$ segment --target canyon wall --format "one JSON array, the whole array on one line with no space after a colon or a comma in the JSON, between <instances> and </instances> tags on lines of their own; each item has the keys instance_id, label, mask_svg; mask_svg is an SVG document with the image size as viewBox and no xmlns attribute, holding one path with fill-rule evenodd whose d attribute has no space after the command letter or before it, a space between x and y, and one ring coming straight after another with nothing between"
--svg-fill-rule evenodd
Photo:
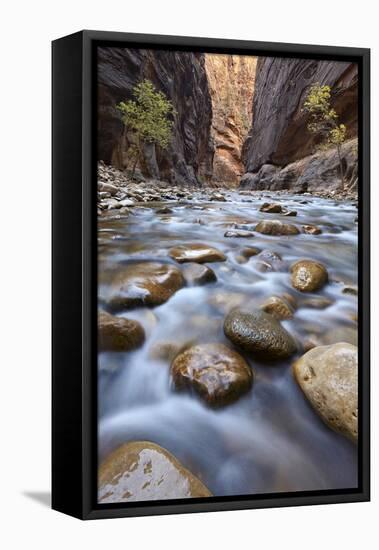
<instances>
[{"instance_id":1,"label":"canyon wall","mask_svg":"<svg viewBox=\"0 0 379 550\"><path fill-rule=\"evenodd\" d=\"M249 56L205 54L205 65L212 102L212 135L215 148L212 181L237 186L244 169L241 158L241 149L251 123L252 114L255 73L257 58Z\"/></svg>"},{"instance_id":2,"label":"canyon wall","mask_svg":"<svg viewBox=\"0 0 379 550\"><path fill-rule=\"evenodd\" d=\"M148 79L171 100L176 111L174 117L173 136L169 147L165 150L153 147L145 147L145 163L139 168L148 176L173 182L173 183L198 185L211 179L214 149L211 134L212 106L204 64L204 55L199 53L119 48L98 48L98 159L123 170L127 165L130 143L116 106L121 101L132 98L132 88L143 79Z\"/></svg>"},{"instance_id":3,"label":"canyon wall","mask_svg":"<svg viewBox=\"0 0 379 550\"><path fill-rule=\"evenodd\" d=\"M324 165L324 156L330 160L335 157L327 151L323 156L318 150L318 138L307 130L308 117L301 109L310 86L316 83L330 86L332 90L331 104L338 114L340 122L347 126L347 140L357 137L358 106L357 100L358 92L358 66L353 63L282 58L260 57L257 64L253 105L253 117L252 126L243 147L243 159L247 173L241 180L242 187L259 188L267 188L270 183L269 173L277 174L279 169L306 157L312 160L313 168L317 159ZM352 140L349 146L344 148L346 170L352 172L354 168L357 144ZM292 179L286 174L280 179L282 188L289 188ZM338 161L332 172L338 170ZM308 184L305 180L303 187L307 188ZM307 167L304 161L300 166Z\"/></svg>"}]
</instances>

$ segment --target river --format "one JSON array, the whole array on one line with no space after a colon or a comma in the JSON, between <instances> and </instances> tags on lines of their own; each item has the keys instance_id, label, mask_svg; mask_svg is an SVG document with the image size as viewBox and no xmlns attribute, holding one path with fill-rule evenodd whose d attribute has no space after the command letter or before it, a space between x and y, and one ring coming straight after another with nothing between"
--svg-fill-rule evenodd
<instances>
[{"instance_id":1,"label":"river","mask_svg":"<svg viewBox=\"0 0 379 550\"><path fill-rule=\"evenodd\" d=\"M299 304L293 319L282 321L282 325L301 343L309 337L323 337L337 328L356 329L357 296L342 293L343 284L357 285L357 210L355 204L310 196L257 192L253 197L231 191L226 193L227 202L206 202L200 192L195 192L191 201L146 204L132 208L128 216L108 214L101 217L99 223L99 273L118 263L150 260L177 264L168 255L168 249L178 244L201 243L216 247L226 255L227 261L207 264L217 274L217 281L203 286L183 287L160 307L128 310L119 314L140 321L146 331L146 342L138 350L126 353L100 352L98 361L99 455L100 461L114 448L129 440L149 440L169 450L217 496L328 489L349 488L357 486L357 449L355 445L326 426L309 405L293 377L290 366L302 352L283 362L272 365L261 363L245 355L255 374L253 389L233 404L216 410L208 407L195 396L176 392L172 387L169 362L152 358L151 351L157 342L189 343L221 342L231 346L223 334L223 320L228 304L259 303L270 296L290 293ZM321 235L269 236L256 233L254 238L227 238L223 235L233 223L248 227L263 219L277 219L297 225L314 224L322 229ZM304 295L292 288L288 267L299 258L319 260L327 267L330 282L317 293ZM262 271L255 256L240 264L240 250L247 245L278 253L283 260L278 271ZM258 212L263 201L275 202L297 211L296 218ZM332 304L324 309L313 308L301 303L312 296L328 298ZM168 205L173 212L156 213L163 204Z\"/></svg>"}]
</instances>

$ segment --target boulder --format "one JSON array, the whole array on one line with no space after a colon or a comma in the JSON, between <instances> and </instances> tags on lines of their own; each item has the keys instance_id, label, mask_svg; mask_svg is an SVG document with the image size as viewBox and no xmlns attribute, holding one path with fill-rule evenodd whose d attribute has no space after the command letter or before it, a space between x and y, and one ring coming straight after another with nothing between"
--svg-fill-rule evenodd
<instances>
[{"instance_id":1,"label":"boulder","mask_svg":"<svg viewBox=\"0 0 379 550\"><path fill-rule=\"evenodd\" d=\"M188 263L184 265L182 272L184 276L185 280L188 285L203 285L208 283L215 282L217 279L216 275L212 269L207 266L201 264L195 263Z\"/></svg>"},{"instance_id":2,"label":"boulder","mask_svg":"<svg viewBox=\"0 0 379 550\"><path fill-rule=\"evenodd\" d=\"M172 265L153 262L142 262L128 265L124 269L120 268L114 273L110 274L110 280L108 284L101 293L100 298L104 300L112 310L116 310L129 309L134 307L147 306L156 306L165 302L178 290L184 285L184 279L179 269Z\"/></svg>"},{"instance_id":3,"label":"boulder","mask_svg":"<svg viewBox=\"0 0 379 550\"><path fill-rule=\"evenodd\" d=\"M252 371L244 359L236 352L223 345L224 344L202 344L189 348L175 358L171 367L171 374L176 390L188 390L196 392L208 405L216 407L226 405L234 402L251 388L253 381Z\"/></svg>"},{"instance_id":4,"label":"boulder","mask_svg":"<svg viewBox=\"0 0 379 550\"><path fill-rule=\"evenodd\" d=\"M98 347L99 351L128 351L140 347L143 343L145 339L144 329L138 321L114 316L102 311L98 312Z\"/></svg>"},{"instance_id":5,"label":"boulder","mask_svg":"<svg viewBox=\"0 0 379 550\"><path fill-rule=\"evenodd\" d=\"M358 362L357 347L347 343L337 343L333 345L314 347L294 363L293 369L296 380L314 409L328 426L356 442L358 437Z\"/></svg>"},{"instance_id":6,"label":"boulder","mask_svg":"<svg viewBox=\"0 0 379 550\"><path fill-rule=\"evenodd\" d=\"M259 309L251 310L233 309L226 317L224 321L224 332L226 336L232 343L262 360L272 361L286 359L295 353L297 348L296 342L293 338L282 326L275 317Z\"/></svg>"},{"instance_id":7,"label":"boulder","mask_svg":"<svg viewBox=\"0 0 379 550\"><path fill-rule=\"evenodd\" d=\"M293 287L302 292L313 292L323 287L328 282L328 273L324 265L318 262L311 260L299 260L291 266L290 270L291 272L291 282Z\"/></svg>"},{"instance_id":8,"label":"boulder","mask_svg":"<svg viewBox=\"0 0 379 550\"><path fill-rule=\"evenodd\" d=\"M256 225L255 230L260 233L268 235L296 235L300 233L299 229L295 225L284 223L278 220L263 220Z\"/></svg>"},{"instance_id":9,"label":"boulder","mask_svg":"<svg viewBox=\"0 0 379 550\"><path fill-rule=\"evenodd\" d=\"M193 474L188 470L170 453L165 449L154 443L146 441L133 441L124 444L110 454L100 466L98 480L98 502L103 504L187 498L206 497L211 496L210 490Z\"/></svg>"},{"instance_id":10,"label":"boulder","mask_svg":"<svg viewBox=\"0 0 379 550\"><path fill-rule=\"evenodd\" d=\"M217 249L204 244L194 243L196 244L180 245L169 250L169 255L179 263L192 262L203 263L225 261L226 259L225 255Z\"/></svg>"}]
</instances>

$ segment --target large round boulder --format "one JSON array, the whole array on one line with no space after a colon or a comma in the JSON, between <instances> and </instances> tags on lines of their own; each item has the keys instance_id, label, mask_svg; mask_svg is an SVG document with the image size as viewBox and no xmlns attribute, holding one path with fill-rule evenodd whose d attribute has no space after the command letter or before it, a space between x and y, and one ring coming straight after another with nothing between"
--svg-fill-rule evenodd
<instances>
[{"instance_id":1,"label":"large round boulder","mask_svg":"<svg viewBox=\"0 0 379 550\"><path fill-rule=\"evenodd\" d=\"M263 234L276 236L277 235L296 235L300 233L299 229L295 225L282 222L278 220L263 220L256 225L255 230L256 231Z\"/></svg>"},{"instance_id":2,"label":"large round boulder","mask_svg":"<svg viewBox=\"0 0 379 550\"><path fill-rule=\"evenodd\" d=\"M116 273L112 274L107 285L102 288L100 298L104 300L110 308L116 311L143 306L156 306L165 302L178 290L184 285L184 279L180 270L173 265L154 262L143 262L128 265L124 268L119 268Z\"/></svg>"},{"instance_id":3,"label":"large round boulder","mask_svg":"<svg viewBox=\"0 0 379 550\"><path fill-rule=\"evenodd\" d=\"M98 315L98 347L99 351L128 351L137 348L143 344L145 337L144 329L141 324L137 321L111 315L101 310Z\"/></svg>"},{"instance_id":4,"label":"large round boulder","mask_svg":"<svg viewBox=\"0 0 379 550\"><path fill-rule=\"evenodd\" d=\"M311 260L299 260L291 266L290 270L291 272L291 282L293 287L302 292L313 292L318 290L326 284L328 280L328 273L324 265L318 262Z\"/></svg>"},{"instance_id":5,"label":"large round boulder","mask_svg":"<svg viewBox=\"0 0 379 550\"><path fill-rule=\"evenodd\" d=\"M188 470L170 453L165 449L153 443L145 441L133 441L123 445L110 454L100 466L98 480L98 502L103 504L108 503L116 503L176 499L182 498L205 497L211 496L210 492L200 480Z\"/></svg>"},{"instance_id":6,"label":"large round boulder","mask_svg":"<svg viewBox=\"0 0 379 550\"><path fill-rule=\"evenodd\" d=\"M224 332L227 338L237 346L264 361L281 360L289 357L296 352L297 346L295 341L291 335L283 328L279 321L269 314L259 309L251 310L233 309L226 317L224 321Z\"/></svg>"},{"instance_id":7,"label":"large round boulder","mask_svg":"<svg viewBox=\"0 0 379 550\"><path fill-rule=\"evenodd\" d=\"M169 250L169 255L179 263L192 262L203 263L225 261L226 259L225 255L217 249L204 244L195 243L195 244L180 245Z\"/></svg>"},{"instance_id":8,"label":"large round boulder","mask_svg":"<svg viewBox=\"0 0 379 550\"><path fill-rule=\"evenodd\" d=\"M171 366L171 374L176 389L194 391L209 405L217 407L232 403L251 388L253 381L252 371L244 359L235 351L222 344L202 344L191 347L176 357Z\"/></svg>"},{"instance_id":9,"label":"large round boulder","mask_svg":"<svg viewBox=\"0 0 379 550\"><path fill-rule=\"evenodd\" d=\"M337 343L333 345L314 347L294 363L293 369L296 380L314 409L328 426L356 442L358 435L358 366L357 347L347 343Z\"/></svg>"}]
</instances>

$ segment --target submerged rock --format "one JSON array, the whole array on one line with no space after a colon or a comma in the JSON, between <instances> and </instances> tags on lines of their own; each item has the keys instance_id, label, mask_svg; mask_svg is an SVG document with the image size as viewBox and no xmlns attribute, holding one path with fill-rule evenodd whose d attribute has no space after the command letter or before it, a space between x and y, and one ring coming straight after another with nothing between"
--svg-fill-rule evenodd
<instances>
[{"instance_id":1,"label":"submerged rock","mask_svg":"<svg viewBox=\"0 0 379 550\"><path fill-rule=\"evenodd\" d=\"M154 500L162 500L183 498L206 497L211 496L210 492L200 480L188 470L170 453L165 449L156 444L146 441L133 441L123 445L109 455L101 465L99 469L98 486L98 503L132 502Z\"/></svg>"},{"instance_id":2,"label":"submerged rock","mask_svg":"<svg viewBox=\"0 0 379 550\"><path fill-rule=\"evenodd\" d=\"M225 232L224 237L231 238L251 238L255 236L253 232L252 231L240 229L241 230L230 230Z\"/></svg>"},{"instance_id":3,"label":"submerged rock","mask_svg":"<svg viewBox=\"0 0 379 550\"><path fill-rule=\"evenodd\" d=\"M273 316L261 310L249 310L233 309L226 317L224 321L224 333L235 345L248 352L258 357L262 360L268 361L286 359L296 352L297 347L294 339L281 325Z\"/></svg>"},{"instance_id":4,"label":"submerged rock","mask_svg":"<svg viewBox=\"0 0 379 550\"><path fill-rule=\"evenodd\" d=\"M357 348L349 343L337 343L333 345L316 347L312 349L295 362L293 369L296 380L312 406L328 426L356 442L358 435L358 371Z\"/></svg>"},{"instance_id":5,"label":"submerged rock","mask_svg":"<svg viewBox=\"0 0 379 550\"><path fill-rule=\"evenodd\" d=\"M196 263L187 263L183 268L183 274L187 284L192 285L203 285L208 283L215 282L217 279L216 275L212 269L207 266Z\"/></svg>"},{"instance_id":6,"label":"submerged rock","mask_svg":"<svg viewBox=\"0 0 379 550\"><path fill-rule=\"evenodd\" d=\"M293 318L294 311L292 307L289 303L285 298L276 296L272 296L265 301L261 306L262 310L270 314L278 320L289 319Z\"/></svg>"},{"instance_id":7,"label":"submerged rock","mask_svg":"<svg viewBox=\"0 0 379 550\"><path fill-rule=\"evenodd\" d=\"M337 327L325 333L323 337L323 343L328 344L332 344L340 342L345 342L357 346L358 344L358 334L357 329L352 327L346 326L340 326L342 327Z\"/></svg>"},{"instance_id":8,"label":"submerged rock","mask_svg":"<svg viewBox=\"0 0 379 550\"><path fill-rule=\"evenodd\" d=\"M181 245L170 249L169 255L179 263L192 262L202 263L213 262L225 261L226 259L225 255L217 249L203 244L196 244Z\"/></svg>"},{"instance_id":9,"label":"submerged rock","mask_svg":"<svg viewBox=\"0 0 379 550\"><path fill-rule=\"evenodd\" d=\"M152 345L149 351L149 357L156 360L170 362L181 352L188 348L193 342L187 342L179 343L171 341L159 341Z\"/></svg>"},{"instance_id":10,"label":"submerged rock","mask_svg":"<svg viewBox=\"0 0 379 550\"><path fill-rule=\"evenodd\" d=\"M325 309L334 303L333 302L333 301L328 298L324 297L311 297L313 298L308 298L302 301L301 303L301 307L303 307L315 309Z\"/></svg>"},{"instance_id":11,"label":"submerged rock","mask_svg":"<svg viewBox=\"0 0 379 550\"><path fill-rule=\"evenodd\" d=\"M265 272L266 271L273 271L271 270L277 271L284 267L284 261L283 263L282 258L278 253L268 250L263 250L256 256L257 263L256 265L258 270Z\"/></svg>"},{"instance_id":12,"label":"submerged rock","mask_svg":"<svg viewBox=\"0 0 379 550\"><path fill-rule=\"evenodd\" d=\"M302 226L303 230L304 233L314 235L318 235L322 233L322 230L318 227L314 225L308 224L309 225L304 225Z\"/></svg>"},{"instance_id":13,"label":"submerged rock","mask_svg":"<svg viewBox=\"0 0 379 550\"><path fill-rule=\"evenodd\" d=\"M255 231L268 235L296 235L300 233L299 229L295 225L284 223L278 220L274 220L272 221L268 220L264 220L259 222L255 228Z\"/></svg>"},{"instance_id":14,"label":"submerged rock","mask_svg":"<svg viewBox=\"0 0 379 550\"><path fill-rule=\"evenodd\" d=\"M102 298L107 302L108 306L115 310L119 310L142 306L156 306L165 302L178 290L184 285L184 279L179 269L172 265L153 262L140 262L142 263L131 264L120 270L114 274L108 287L104 290Z\"/></svg>"},{"instance_id":15,"label":"submerged rock","mask_svg":"<svg viewBox=\"0 0 379 550\"><path fill-rule=\"evenodd\" d=\"M137 321L111 315L101 310L98 315L98 347L99 351L128 351L137 348L142 345L145 339L145 333L141 324Z\"/></svg>"},{"instance_id":16,"label":"submerged rock","mask_svg":"<svg viewBox=\"0 0 379 550\"><path fill-rule=\"evenodd\" d=\"M261 249L256 247L244 247L241 251L241 256L246 257L244 258L248 259L253 256L258 255L261 251Z\"/></svg>"},{"instance_id":17,"label":"submerged rock","mask_svg":"<svg viewBox=\"0 0 379 550\"><path fill-rule=\"evenodd\" d=\"M300 260L291 266L291 281L293 287L300 291L307 292L312 292L318 290L328 282L328 273L324 265L318 262L311 260Z\"/></svg>"},{"instance_id":18,"label":"submerged rock","mask_svg":"<svg viewBox=\"0 0 379 550\"><path fill-rule=\"evenodd\" d=\"M171 373L175 387L179 390L193 390L210 406L220 406L232 403L251 388L253 380L252 371L243 358L236 352L221 344L201 344L188 349L176 357L171 367Z\"/></svg>"}]
</instances>

